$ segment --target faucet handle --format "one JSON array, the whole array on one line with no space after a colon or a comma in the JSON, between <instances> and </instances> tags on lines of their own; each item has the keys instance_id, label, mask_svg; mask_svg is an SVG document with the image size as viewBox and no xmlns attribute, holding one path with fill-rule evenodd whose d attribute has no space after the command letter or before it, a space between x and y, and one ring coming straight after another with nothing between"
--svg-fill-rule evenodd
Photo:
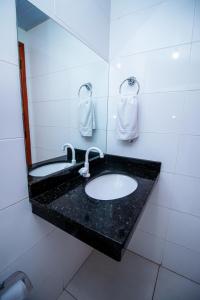
<instances>
[{"instance_id":1,"label":"faucet handle","mask_svg":"<svg viewBox=\"0 0 200 300\"><path fill-rule=\"evenodd\" d=\"M83 165L85 166L83 167L79 170L79 174L84 177L90 177L89 169L87 165Z\"/></svg>"},{"instance_id":2,"label":"faucet handle","mask_svg":"<svg viewBox=\"0 0 200 300\"><path fill-rule=\"evenodd\" d=\"M78 169L80 170L78 171L81 176L83 176L87 171L88 170L84 167L80 168L82 169Z\"/></svg>"},{"instance_id":3,"label":"faucet handle","mask_svg":"<svg viewBox=\"0 0 200 300\"><path fill-rule=\"evenodd\" d=\"M100 158L104 158L104 153L102 152L100 152Z\"/></svg>"}]
</instances>

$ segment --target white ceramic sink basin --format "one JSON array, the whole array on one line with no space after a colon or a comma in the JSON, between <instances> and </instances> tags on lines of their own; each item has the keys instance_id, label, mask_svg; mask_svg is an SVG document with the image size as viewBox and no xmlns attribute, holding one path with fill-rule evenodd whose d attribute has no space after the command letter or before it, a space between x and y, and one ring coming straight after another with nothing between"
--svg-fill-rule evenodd
<instances>
[{"instance_id":1,"label":"white ceramic sink basin","mask_svg":"<svg viewBox=\"0 0 200 300\"><path fill-rule=\"evenodd\" d=\"M137 181L133 179L133 178L126 175L118 174L107 174L98 177L92 180L86 185L85 190L86 194L91 197L98 200L112 200L120 198L127 196L136 190L138 185Z\"/></svg>"},{"instance_id":2,"label":"white ceramic sink basin","mask_svg":"<svg viewBox=\"0 0 200 300\"><path fill-rule=\"evenodd\" d=\"M53 173L60 171L66 168L68 168L72 166L72 163L59 162L57 163L53 163L42 166L35 169L29 172L29 175L37 177L41 177L46 176Z\"/></svg>"}]
</instances>

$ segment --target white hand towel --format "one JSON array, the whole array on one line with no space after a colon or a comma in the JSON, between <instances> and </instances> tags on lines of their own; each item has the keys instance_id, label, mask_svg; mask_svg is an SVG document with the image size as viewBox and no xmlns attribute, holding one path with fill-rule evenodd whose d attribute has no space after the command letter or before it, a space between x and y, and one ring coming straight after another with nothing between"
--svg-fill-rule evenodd
<instances>
[{"instance_id":1,"label":"white hand towel","mask_svg":"<svg viewBox=\"0 0 200 300\"><path fill-rule=\"evenodd\" d=\"M138 96L122 96L118 103L117 111L116 126L116 130L117 136L119 140L126 140L131 141L139 136L138 131Z\"/></svg>"},{"instance_id":2,"label":"white hand towel","mask_svg":"<svg viewBox=\"0 0 200 300\"><path fill-rule=\"evenodd\" d=\"M93 131L96 127L95 122L95 115L94 104L92 100L92 97L86 97L88 98L83 98L80 100L79 107L79 130L82 136L89 137L91 137L93 133Z\"/></svg>"}]
</instances>

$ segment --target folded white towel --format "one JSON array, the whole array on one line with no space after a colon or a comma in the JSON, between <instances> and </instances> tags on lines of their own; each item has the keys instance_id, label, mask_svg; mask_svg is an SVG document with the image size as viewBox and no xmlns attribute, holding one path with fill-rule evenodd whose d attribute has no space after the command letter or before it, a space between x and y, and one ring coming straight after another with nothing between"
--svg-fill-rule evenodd
<instances>
[{"instance_id":1,"label":"folded white towel","mask_svg":"<svg viewBox=\"0 0 200 300\"><path fill-rule=\"evenodd\" d=\"M117 110L116 127L116 131L118 139L131 141L139 136L138 131L138 96L124 96L119 100Z\"/></svg>"},{"instance_id":2,"label":"folded white towel","mask_svg":"<svg viewBox=\"0 0 200 300\"><path fill-rule=\"evenodd\" d=\"M92 97L86 97L88 98L84 98L80 99L79 106L79 130L82 136L89 137L91 137L93 133L93 131L96 127L95 122L95 113L94 104L92 100Z\"/></svg>"}]
</instances>

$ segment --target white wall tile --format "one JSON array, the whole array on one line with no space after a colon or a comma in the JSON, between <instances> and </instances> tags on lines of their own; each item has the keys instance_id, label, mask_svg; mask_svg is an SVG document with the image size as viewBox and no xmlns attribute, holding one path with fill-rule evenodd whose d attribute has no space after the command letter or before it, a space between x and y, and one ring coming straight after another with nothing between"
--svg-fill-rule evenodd
<instances>
[{"instance_id":1,"label":"white wall tile","mask_svg":"<svg viewBox=\"0 0 200 300\"><path fill-rule=\"evenodd\" d=\"M92 248L90 247L86 244L77 239L61 230L57 229L57 231L51 243L57 247L57 249L59 260L59 265L63 275L63 281L65 287L69 281L72 277L78 270L81 265L87 257L91 254Z\"/></svg>"},{"instance_id":2,"label":"white wall tile","mask_svg":"<svg viewBox=\"0 0 200 300\"><path fill-rule=\"evenodd\" d=\"M106 131L104 130L94 130L93 133L92 137L85 137L81 136L79 130L77 129L71 129L71 134L70 141L74 146L75 144L77 148L86 150L88 148L92 146L95 146L100 148L104 152L106 152Z\"/></svg>"},{"instance_id":3,"label":"white wall tile","mask_svg":"<svg viewBox=\"0 0 200 300\"><path fill-rule=\"evenodd\" d=\"M172 202L174 201L173 192L174 188L175 190L175 198L176 196L176 186L175 181L176 175L164 172L161 172L159 176L159 177L158 181L154 187L152 192L149 197L149 203L152 203L156 205L160 205L165 207L172 208Z\"/></svg>"},{"instance_id":4,"label":"white wall tile","mask_svg":"<svg viewBox=\"0 0 200 300\"><path fill-rule=\"evenodd\" d=\"M74 300L74 297L73 297L68 293L65 291L63 291L62 295L57 299L60 300Z\"/></svg>"},{"instance_id":5,"label":"white wall tile","mask_svg":"<svg viewBox=\"0 0 200 300\"><path fill-rule=\"evenodd\" d=\"M143 92L144 90L145 71L146 67L146 60L144 55L142 54L137 54L139 55L134 55L116 59L115 60L111 60L110 64L109 83L109 96L119 96L119 89L120 85L125 78L126 80L126 78L134 75L136 77L140 84L140 91ZM122 94L132 93L130 92L136 91L133 87L129 88L125 83L122 90Z\"/></svg>"},{"instance_id":6,"label":"white wall tile","mask_svg":"<svg viewBox=\"0 0 200 300\"><path fill-rule=\"evenodd\" d=\"M31 281L35 291L40 287L41 283L47 278L49 273L53 272L60 276L58 271L60 270L60 274L62 273L60 267L59 261L60 261L58 253L56 252L58 245L52 242L55 239L56 231L54 228L52 231L37 243L30 249L19 257L7 268L1 273L0 278L2 279L7 277L18 270L21 270L26 273L29 277ZM62 279L61 282L62 284Z\"/></svg>"},{"instance_id":7,"label":"white wall tile","mask_svg":"<svg viewBox=\"0 0 200 300\"><path fill-rule=\"evenodd\" d=\"M190 215L177 212L173 211L172 210L170 214L169 225L167 235L167 240L170 242L175 243L184 247L191 249L200 253L200 240L197 238L200 231L200 219L196 217Z\"/></svg>"},{"instance_id":8,"label":"white wall tile","mask_svg":"<svg viewBox=\"0 0 200 300\"><path fill-rule=\"evenodd\" d=\"M200 188L200 179L198 178L191 177L161 172L159 179L152 192L149 201L152 203L173 209L193 215L200 216L200 204L199 200Z\"/></svg>"},{"instance_id":9,"label":"white wall tile","mask_svg":"<svg viewBox=\"0 0 200 300\"><path fill-rule=\"evenodd\" d=\"M43 76L37 77L32 78L30 83L31 93L30 92L32 102L33 101L50 100L65 99L70 97L69 91L71 90L72 80L71 82L70 74L66 71L59 71L61 72L51 73ZM57 83L55 86L55 82Z\"/></svg>"},{"instance_id":10,"label":"white wall tile","mask_svg":"<svg viewBox=\"0 0 200 300\"><path fill-rule=\"evenodd\" d=\"M32 101L43 100L51 100L71 98L76 98L79 88L82 84L87 82L91 82L93 86L93 97L107 97L108 81L108 67L106 63L102 61L90 64L81 66L76 68L68 69L53 73L49 73L45 75L31 78L31 92L30 94ZM57 83L55 86L55 82Z\"/></svg>"},{"instance_id":11,"label":"white wall tile","mask_svg":"<svg viewBox=\"0 0 200 300\"><path fill-rule=\"evenodd\" d=\"M0 266L0 270L2 270L14 261L18 257L24 253L32 247L41 239L55 227L38 217L32 214L31 208L28 199L26 199L10 207L1 211L0 212L0 228L5 230L0 230L0 239L4 242L0 244L0 251L1 255Z\"/></svg>"},{"instance_id":12,"label":"white wall tile","mask_svg":"<svg viewBox=\"0 0 200 300\"><path fill-rule=\"evenodd\" d=\"M54 293L59 289L59 294L80 266L85 258L89 255L91 251L90 247L64 232L58 229L55 229L37 243L29 250L16 259L13 263L0 274L0 280L3 280L11 274L19 270L24 271L29 276L34 288L31 294L31 299L41 299L43 293L52 293L54 296L53 300L56 298ZM45 284L45 282L50 281L51 279L51 287ZM53 278L48 276L53 274Z\"/></svg>"},{"instance_id":13,"label":"white wall tile","mask_svg":"<svg viewBox=\"0 0 200 300\"><path fill-rule=\"evenodd\" d=\"M64 154L62 149L51 149L39 147L32 147L31 150L32 159L32 163L36 163L42 161L53 158L58 157Z\"/></svg>"},{"instance_id":14,"label":"white wall tile","mask_svg":"<svg viewBox=\"0 0 200 300\"><path fill-rule=\"evenodd\" d=\"M154 235L162 239L166 238L167 229L169 220L170 211L166 208L157 206L152 204L148 204L145 208L140 220L137 226L138 229L143 231Z\"/></svg>"},{"instance_id":15,"label":"white wall tile","mask_svg":"<svg viewBox=\"0 0 200 300\"><path fill-rule=\"evenodd\" d=\"M139 130L142 132L147 132L168 133L175 133L180 132L181 124L183 117L183 108L185 96L184 92L180 93L173 92L171 93L166 93L144 94L140 97L139 106Z\"/></svg>"},{"instance_id":16,"label":"white wall tile","mask_svg":"<svg viewBox=\"0 0 200 300\"><path fill-rule=\"evenodd\" d=\"M31 125L34 126L57 126L70 127L72 119L70 113L70 100L66 99L67 100L63 99L64 100L40 101L33 101L30 106L29 106L32 111L33 116Z\"/></svg>"},{"instance_id":17,"label":"white wall tile","mask_svg":"<svg viewBox=\"0 0 200 300\"><path fill-rule=\"evenodd\" d=\"M195 16L194 21L193 36L193 41L197 41L198 40L199 42L200 38L200 1L198 0L196 0L195 3L196 4L195 7Z\"/></svg>"},{"instance_id":18,"label":"white wall tile","mask_svg":"<svg viewBox=\"0 0 200 300\"><path fill-rule=\"evenodd\" d=\"M137 54L113 60L110 67L110 82L109 93L111 97L119 94L119 87L122 81L131 75L137 78L141 86L140 93L164 92L184 90L191 88L192 85L198 86L198 79L194 76L194 72L190 62L190 45L172 47L144 53ZM198 65L195 70L198 74ZM129 90L124 88L124 93ZM194 51L193 57L197 56ZM184 75L189 73L189 76ZM131 90L133 93L133 88Z\"/></svg>"},{"instance_id":19,"label":"white wall tile","mask_svg":"<svg viewBox=\"0 0 200 300\"><path fill-rule=\"evenodd\" d=\"M200 253L185 248L175 244L169 243L167 242L165 246L164 257L164 258L162 263L164 267L166 267L175 272L183 275L184 276L200 283Z\"/></svg>"},{"instance_id":20,"label":"white wall tile","mask_svg":"<svg viewBox=\"0 0 200 300\"><path fill-rule=\"evenodd\" d=\"M111 3L111 1L109 0L96 0L96 2L99 6L102 10L103 9L105 16L109 19L110 19Z\"/></svg>"},{"instance_id":21,"label":"white wall tile","mask_svg":"<svg viewBox=\"0 0 200 300\"><path fill-rule=\"evenodd\" d=\"M49 20L45 22L34 28L26 33L26 48L30 57L31 73L30 75L35 77L36 76L43 75L54 72L73 67L78 67L82 65L87 65L92 63L105 62L101 57L97 56L97 54L88 47L64 28L59 25L53 20L49 19ZM47 34L50 30L51 35ZM18 29L19 33L23 31ZM22 36L20 33L20 38Z\"/></svg>"},{"instance_id":22,"label":"white wall tile","mask_svg":"<svg viewBox=\"0 0 200 300\"><path fill-rule=\"evenodd\" d=\"M33 289L31 292L30 297L29 295L28 300L36 300L34 299L41 300L46 299L50 300L54 300L58 298L62 292L63 291L62 280L63 279L58 276L57 272L49 273L47 278L45 278L45 280L41 282L41 284L37 289Z\"/></svg>"},{"instance_id":23,"label":"white wall tile","mask_svg":"<svg viewBox=\"0 0 200 300\"><path fill-rule=\"evenodd\" d=\"M168 134L140 133L139 138L131 143L126 142L128 141L123 141L117 140L115 131L109 131L107 135L107 153L131 157L145 159L153 160L162 162L162 169L169 172L173 172L175 169L175 165L177 153L178 141L178 136L173 134Z\"/></svg>"},{"instance_id":24,"label":"white wall tile","mask_svg":"<svg viewBox=\"0 0 200 300\"><path fill-rule=\"evenodd\" d=\"M194 0L184 0L175 2L172 0L170 1L166 1L145 10L139 11L137 13L128 15L124 17L111 22L111 41L110 52L111 58L121 55L128 55L133 53L177 45L183 43L187 43L191 41L193 24L194 8ZM127 30L131 28L131 31ZM170 27L169 24L169 19L170 21Z\"/></svg>"},{"instance_id":25,"label":"white wall tile","mask_svg":"<svg viewBox=\"0 0 200 300\"><path fill-rule=\"evenodd\" d=\"M0 173L0 189L1 193L0 202L0 209L4 208L28 196L27 183L26 164L25 160L24 147L24 139L16 139L14 140L0 140L0 154L1 152L0 161L0 166L1 164Z\"/></svg>"},{"instance_id":26,"label":"white wall tile","mask_svg":"<svg viewBox=\"0 0 200 300\"><path fill-rule=\"evenodd\" d=\"M184 135L182 135L180 140L179 151L177 162L176 172L182 174L192 176L200 177L200 163L199 159L200 147L200 136Z\"/></svg>"},{"instance_id":27,"label":"white wall tile","mask_svg":"<svg viewBox=\"0 0 200 300\"><path fill-rule=\"evenodd\" d=\"M200 296L200 286L197 284L181 276L179 276L173 272L170 271L163 268L160 268L157 281L156 286L154 297L155 300L160 300L169 299L174 300L178 299L187 300L189 299L198 300Z\"/></svg>"},{"instance_id":28,"label":"white wall tile","mask_svg":"<svg viewBox=\"0 0 200 300\"><path fill-rule=\"evenodd\" d=\"M200 49L200 42L196 42L198 43L192 43L191 46L191 63L189 67L190 67L188 71L188 77L190 81L189 88L192 89L200 89L200 59L199 55Z\"/></svg>"},{"instance_id":29,"label":"white wall tile","mask_svg":"<svg viewBox=\"0 0 200 300\"><path fill-rule=\"evenodd\" d=\"M159 264L161 264L164 247L165 240L161 239L156 236L142 231L138 229L137 228L128 246L129 250L139 254Z\"/></svg>"},{"instance_id":30,"label":"white wall tile","mask_svg":"<svg viewBox=\"0 0 200 300\"><path fill-rule=\"evenodd\" d=\"M122 261L119 263L100 253L94 251L92 254L84 265L74 277L66 289L68 291L78 299L86 300L90 299L101 300L109 300L114 299L123 300L124 298L128 300L137 299L151 299L152 296L158 270L158 266L142 258L127 251L123 257Z\"/></svg>"},{"instance_id":31,"label":"white wall tile","mask_svg":"<svg viewBox=\"0 0 200 300\"><path fill-rule=\"evenodd\" d=\"M191 78L185 75L190 69L190 45L183 45L185 46L180 46L169 48L163 49L156 51L149 52L144 54L146 64L145 67L145 85L144 92L169 91L175 91L188 89L191 85Z\"/></svg>"},{"instance_id":32,"label":"white wall tile","mask_svg":"<svg viewBox=\"0 0 200 300\"><path fill-rule=\"evenodd\" d=\"M40 126L36 126L35 129L35 141L34 139L35 144L33 144L33 147L40 147L45 149L60 150L61 150L64 143L71 139L71 132L70 128L66 127L61 127L57 126L57 127Z\"/></svg>"},{"instance_id":33,"label":"white wall tile","mask_svg":"<svg viewBox=\"0 0 200 300\"><path fill-rule=\"evenodd\" d=\"M19 72L18 67L11 64L3 63L5 62L0 62L0 88L1 94L0 109L0 118L2 126L0 126L0 139L7 138L23 137L22 113L22 109L21 96L19 85Z\"/></svg>"},{"instance_id":34,"label":"white wall tile","mask_svg":"<svg viewBox=\"0 0 200 300\"><path fill-rule=\"evenodd\" d=\"M184 110L184 112L182 120L181 131L181 133L185 134L200 135L200 121L199 123L200 115L200 91L192 91L190 92L184 92L185 96L183 99L183 101L185 97Z\"/></svg>"},{"instance_id":35,"label":"white wall tile","mask_svg":"<svg viewBox=\"0 0 200 300\"><path fill-rule=\"evenodd\" d=\"M83 40L87 42L89 46L90 46L101 54L104 58L108 59L108 49L109 27L109 20L108 15L103 12L95 2L91 0L87 0L83 3L79 1L63 0L55 0L55 11L56 17L60 18L67 26L72 29L74 33L83 38ZM101 30L98 29L101 28Z\"/></svg>"},{"instance_id":36,"label":"white wall tile","mask_svg":"<svg viewBox=\"0 0 200 300\"><path fill-rule=\"evenodd\" d=\"M152 6L160 3L164 1L160 0L144 0L140 1L134 0L121 0L115 1L117 0L112 0L111 3L111 19L119 18L120 17L124 15L132 13L138 10L142 10Z\"/></svg>"},{"instance_id":37,"label":"white wall tile","mask_svg":"<svg viewBox=\"0 0 200 300\"><path fill-rule=\"evenodd\" d=\"M1 39L0 48L0 60L4 60L9 62L11 63L18 64L18 60L17 41L16 22L15 1L16 0L2 0L1 2L0 17L0 35Z\"/></svg>"}]
</instances>

